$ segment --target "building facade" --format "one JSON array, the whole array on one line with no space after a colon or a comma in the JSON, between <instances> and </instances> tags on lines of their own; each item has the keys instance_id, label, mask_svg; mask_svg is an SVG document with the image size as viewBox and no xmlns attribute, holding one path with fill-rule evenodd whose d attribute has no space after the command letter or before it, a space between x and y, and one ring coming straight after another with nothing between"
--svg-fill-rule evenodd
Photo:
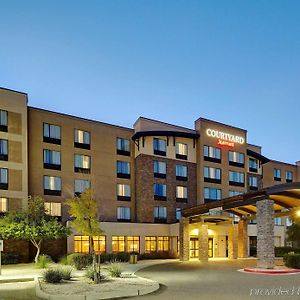
<instances>
[{"instance_id":1,"label":"building facade","mask_svg":"<svg viewBox=\"0 0 300 300\"><path fill-rule=\"evenodd\" d=\"M98 205L99 215L104 235L96 238L96 250L103 252L137 251L141 253L166 252L178 253L179 220L183 209L233 196L276 184L300 180L300 162L293 165L267 159L261 153L261 147L247 143L247 131L242 129L201 118L195 121L195 128L191 129L141 117L134 124L132 129L27 106L27 94L0 88L0 213L26 208L26 197L38 195L44 198L48 213L64 222L69 220L68 209L64 204L66 199L79 195L87 188L91 188ZM228 257L227 232L210 235L209 249L211 256ZM79 233L75 233L67 239L67 252L88 252L89 239ZM277 246L285 244L285 219L279 218L275 230L275 238ZM250 252L255 247L256 233L255 221L248 225L248 240ZM197 240L191 233L190 246L191 257L197 257ZM228 214L233 222L239 217ZM212 210L212 216L221 212Z\"/></svg>"}]
</instances>

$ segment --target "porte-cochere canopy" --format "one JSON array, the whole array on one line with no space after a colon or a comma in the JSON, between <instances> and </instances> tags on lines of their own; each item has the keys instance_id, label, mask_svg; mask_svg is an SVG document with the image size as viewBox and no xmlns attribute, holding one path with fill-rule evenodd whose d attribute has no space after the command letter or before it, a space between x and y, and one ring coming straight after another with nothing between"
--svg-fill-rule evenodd
<instances>
[{"instance_id":1,"label":"porte-cochere canopy","mask_svg":"<svg viewBox=\"0 0 300 300\"><path fill-rule=\"evenodd\" d=\"M289 183L277 185L261 189L260 191L251 192L227 198L217 201L201 204L197 206L185 209L182 212L182 216L189 218L192 220L202 215L210 212L210 210L221 208L222 210L236 215L245 219L251 219L255 218L257 210L256 205L258 201L268 199L274 201L273 207L274 209L274 216L281 216L290 215L295 209L300 208L300 182L295 182L293 183Z\"/></svg>"}]
</instances>

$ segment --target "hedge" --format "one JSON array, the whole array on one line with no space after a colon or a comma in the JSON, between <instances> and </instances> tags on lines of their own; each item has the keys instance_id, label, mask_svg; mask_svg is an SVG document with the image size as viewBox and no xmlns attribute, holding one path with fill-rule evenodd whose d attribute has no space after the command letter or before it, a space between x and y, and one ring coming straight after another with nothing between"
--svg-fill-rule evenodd
<instances>
[{"instance_id":1,"label":"hedge","mask_svg":"<svg viewBox=\"0 0 300 300\"><path fill-rule=\"evenodd\" d=\"M300 254L298 253L294 254L290 253L291 254L285 254L283 258L284 262L287 267L296 269L300 269Z\"/></svg>"},{"instance_id":2,"label":"hedge","mask_svg":"<svg viewBox=\"0 0 300 300\"><path fill-rule=\"evenodd\" d=\"M3 253L2 251L1 256L1 260L3 265L13 264L17 264L19 261L19 255L16 253Z\"/></svg>"},{"instance_id":3,"label":"hedge","mask_svg":"<svg viewBox=\"0 0 300 300\"><path fill-rule=\"evenodd\" d=\"M298 247L299 248L293 247L275 247L275 256L278 257L282 257L286 254L291 253L289 252L300 253L300 248Z\"/></svg>"}]
</instances>

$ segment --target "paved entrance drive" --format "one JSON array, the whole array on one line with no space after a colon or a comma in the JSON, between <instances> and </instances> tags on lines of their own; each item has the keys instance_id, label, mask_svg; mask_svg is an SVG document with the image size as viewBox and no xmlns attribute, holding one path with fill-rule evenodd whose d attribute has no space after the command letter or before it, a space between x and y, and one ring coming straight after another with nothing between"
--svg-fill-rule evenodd
<instances>
[{"instance_id":1,"label":"paved entrance drive","mask_svg":"<svg viewBox=\"0 0 300 300\"><path fill-rule=\"evenodd\" d=\"M207 265L202 264L198 261L178 262L168 264L152 266L141 270L136 273L139 276L155 280L162 284L162 288L154 294L133 298L139 300L172 299L185 300L202 299L220 300L265 299L296 299L300 300L300 274L294 275L267 275L244 273L238 272L237 269L256 266L256 261L251 259L233 261L225 260L210 260Z\"/></svg>"}]
</instances>

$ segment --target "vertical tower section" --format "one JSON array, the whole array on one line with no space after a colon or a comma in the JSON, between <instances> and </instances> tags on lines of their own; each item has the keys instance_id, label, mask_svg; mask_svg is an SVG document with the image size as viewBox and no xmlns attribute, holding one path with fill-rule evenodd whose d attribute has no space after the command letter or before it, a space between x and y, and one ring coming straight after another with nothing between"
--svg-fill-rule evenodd
<instances>
[{"instance_id":1,"label":"vertical tower section","mask_svg":"<svg viewBox=\"0 0 300 300\"><path fill-rule=\"evenodd\" d=\"M27 94L3 88L0 88L0 211L3 213L10 211L14 211L23 209L27 207L28 191L28 146L27 105Z\"/></svg>"}]
</instances>

